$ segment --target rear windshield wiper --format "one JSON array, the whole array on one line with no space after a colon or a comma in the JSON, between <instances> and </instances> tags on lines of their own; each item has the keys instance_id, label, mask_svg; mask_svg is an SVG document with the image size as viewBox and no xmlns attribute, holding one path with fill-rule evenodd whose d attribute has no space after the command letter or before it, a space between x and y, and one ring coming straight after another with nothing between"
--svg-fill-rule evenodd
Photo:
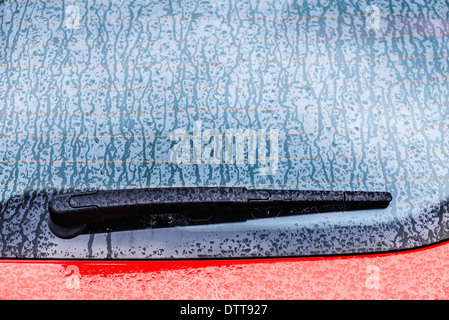
<instances>
[{"instance_id":1,"label":"rear windshield wiper","mask_svg":"<svg viewBox=\"0 0 449 320\"><path fill-rule=\"evenodd\" d=\"M387 208L392 198L391 194L387 192L347 191L274 190L247 189L242 187L180 187L178 188L159 188L104 190L85 193L59 195L53 198L49 204L50 215L48 221L49 228L56 236L67 239L75 237L84 231L86 225L113 220L133 217L144 214L171 214L175 213L188 214L209 211L220 214L224 214L236 211L241 212L266 208L280 210L284 209L319 208L323 207L325 211L353 210Z\"/></svg>"}]
</instances>

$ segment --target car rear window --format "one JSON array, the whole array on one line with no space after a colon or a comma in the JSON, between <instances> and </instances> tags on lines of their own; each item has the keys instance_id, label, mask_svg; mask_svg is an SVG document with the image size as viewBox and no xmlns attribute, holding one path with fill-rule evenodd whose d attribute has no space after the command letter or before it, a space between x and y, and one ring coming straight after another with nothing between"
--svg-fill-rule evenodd
<instances>
[{"instance_id":1,"label":"car rear window","mask_svg":"<svg viewBox=\"0 0 449 320\"><path fill-rule=\"evenodd\" d=\"M441 212L448 193L448 130L449 78L448 61L449 5L443 1L223 1L129 1L113 0L51 1L26 0L0 2L0 255L5 258L106 258L117 259L220 258L319 255L398 250L440 241L447 236L446 216ZM212 224L194 223L172 216L149 218L138 229L120 226L101 228L68 240L56 238L48 229L48 202L57 194L103 189L166 187L173 186L243 186L249 188L277 189L389 191L394 199L387 209L358 212L336 212Z\"/></svg>"}]
</instances>

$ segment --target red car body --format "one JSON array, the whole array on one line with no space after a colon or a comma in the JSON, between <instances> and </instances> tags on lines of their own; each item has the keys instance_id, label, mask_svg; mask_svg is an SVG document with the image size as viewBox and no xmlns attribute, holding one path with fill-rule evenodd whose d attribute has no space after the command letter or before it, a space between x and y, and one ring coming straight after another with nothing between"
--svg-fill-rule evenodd
<instances>
[{"instance_id":1,"label":"red car body","mask_svg":"<svg viewBox=\"0 0 449 320\"><path fill-rule=\"evenodd\" d=\"M401 252L365 255L332 257L265 259L158 261L91 261L14 260L0 260L0 298L5 299L196 299L202 300L209 299L240 299L244 300L261 299L273 300L288 299L447 299L449 295L448 279L449 243L446 242L424 248Z\"/></svg>"}]
</instances>

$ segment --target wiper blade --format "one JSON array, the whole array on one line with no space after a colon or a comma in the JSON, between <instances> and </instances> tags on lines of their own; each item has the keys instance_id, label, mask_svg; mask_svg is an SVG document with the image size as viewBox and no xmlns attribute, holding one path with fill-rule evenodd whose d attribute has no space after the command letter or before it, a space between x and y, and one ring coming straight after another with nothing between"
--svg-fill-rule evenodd
<instances>
[{"instance_id":1,"label":"wiper blade","mask_svg":"<svg viewBox=\"0 0 449 320\"><path fill-rule=\"evenodd\" d=\"M75 237L84 231L86 225L101 222L133 217L144 214L193 213L207 210L219 213L231 212L235 210L247 210L264 208L277 209L297 209L309 207L334 206L342 205L350 210L387 208L393 196L387 192L343 191L280 190L271 190L249 189L242 187L180 187L178 188L160 188L101 190L92 192L60 195L53 198L49 204L50 215L48 221L49 228L56 236L67 239Z\"/></svg>"}]
</instances>

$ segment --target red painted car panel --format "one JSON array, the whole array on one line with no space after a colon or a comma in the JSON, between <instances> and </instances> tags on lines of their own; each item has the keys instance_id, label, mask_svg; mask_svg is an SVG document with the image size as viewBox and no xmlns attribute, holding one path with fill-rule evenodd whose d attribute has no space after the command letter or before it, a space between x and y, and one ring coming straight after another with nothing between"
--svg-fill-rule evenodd
<instances>
[{"instance_id":1,"label":"red painted car panel","mask_svg":"<svg viewBox=\"0 0 449 320\"><path fill-rule=\"evenodd\" d=\"M4 260L0 261L0 298L5 299L203 299L370 299L447 299L449 295L449 243L444 243L412 251L382 254L336 257L235 260L145 261L72 261Z\"/></svg>"}]
</instances>

